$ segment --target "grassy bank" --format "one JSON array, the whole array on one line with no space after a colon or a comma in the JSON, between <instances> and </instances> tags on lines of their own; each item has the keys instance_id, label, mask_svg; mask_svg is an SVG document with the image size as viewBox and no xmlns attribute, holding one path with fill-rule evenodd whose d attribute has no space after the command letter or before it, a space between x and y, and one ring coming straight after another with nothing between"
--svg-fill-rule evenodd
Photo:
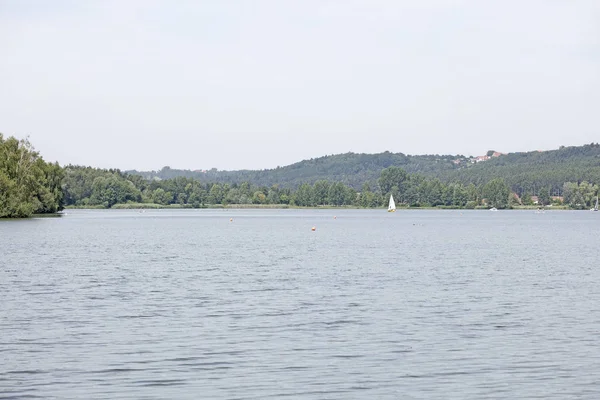
<instances>
[{"instance_id":1,"label":"grassy bank","mask_svg":"<svg viewBox=\"0 0 600 400\"><path fill-rule=\"evenodd\" d=\"M111 207L113 209L174 209L191 208L195 208L191 205L182 205L178 204L164 205L153 203L127 203L123 204L116 204Z\"/></svg>"}]
</instances>

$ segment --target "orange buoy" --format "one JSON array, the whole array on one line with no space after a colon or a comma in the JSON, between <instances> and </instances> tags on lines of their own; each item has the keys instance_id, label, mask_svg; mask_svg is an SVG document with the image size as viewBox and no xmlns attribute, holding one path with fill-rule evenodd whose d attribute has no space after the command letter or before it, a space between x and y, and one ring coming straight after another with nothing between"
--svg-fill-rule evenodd
<instances>
[{"instance_id":1,"label":"orange buoy","mask_svg":"<svg viewBox=\"0 0 600 400\"><path fill-rule=\"evenodd\" d=\"M317 230L315 229L317 228L313 226L311 229L313 231Z\"/></svg>"}]
</instances>

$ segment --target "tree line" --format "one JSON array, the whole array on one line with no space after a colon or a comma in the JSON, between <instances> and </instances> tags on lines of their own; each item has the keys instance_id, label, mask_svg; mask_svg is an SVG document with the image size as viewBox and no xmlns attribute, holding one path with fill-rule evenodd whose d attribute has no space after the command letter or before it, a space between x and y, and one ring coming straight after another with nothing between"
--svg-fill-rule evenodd
<instances>
[{"instance_id":1,"label":"tree line","mask_svg":"<svg viewBox=\"0 0 600 400\"><path fill-rule=\"evenodd\" d=\"M105 170L88 167L66 166L64 174L63 185L65 205L83 207L96 206L109 208L117 204L154 204L163 206L176 205L190 207L203 207L219 205L284 205L304 207L333 206L349 206L370 208L386 206L392 194L397 205L408 207L437 207L460 208L494 207L502 209L522 205L533 205L536 200L538 205L562 204L561 199L551 195L551 187L538 191L537 199L531 196L520 196L514 192L503 178L494 178L482 185L466 184L457 181L446 184L439 179L416 174L410 174L400 167L393 166L383 169L375 182L365 182L359 191L344 183L319 180L311 184L305 182L295 189L273 185L268 187L247 182L237 183L203 183L193 178L181 177L148 180L138 175L126 174L118 170ZM576 183L566 182L564 186L566 204L576 208L584 208L592 205L599 188L586 182Z\"/></svg>"},{"instance_id":2,"label":"tree line","mask_svg":"<svg viewBox=\"0 0 600 400\"><path fill-rule=\"evenodd\" d=\"M377 154L362 154L350 153L326 156L298 162L287 166L264 170L219 171L215 169L201 170L181 170L165 167L158 171L130 171L131 174L138 174L148 179L171 179L177 177L195 178L204 183L237 184L246 181L258 186L270 187L275 184L281 187L296 189L305 183L312 185L317 181L340 182L360 192L364 183L369 182L373 188L383 169L393 166L400 167L410 175L416 174L428 178L437 178L445 184L460 183L467 186L472 183L478 188L497 178L502 178L519 197L544 196L544 192L549 188L551 196L562 196L564 182L581 182L600 183L600 145L592 143L581 146L570 146L548 151L534 151L503 154L478 163L474 158L461 155L405 155L401 153L384 152ZM486 155L495 155L495 151L489 150Z\"/></svg>"},{"instance_id":3,"label":"tree line","mask_svg":"<svg viewBox=\"0 0 600 400\"><path fill-rule=\"evenodd\" d=\"M473 183L477 185L482 185L495 178L503 178L512 190L520 197L540 196L545 197L547 191L552 196L564 196L564 183L575 183L579 184L586 182L594 184L600 183L600 146L597 142L580 146L562 146L558 150L522 152L506 154L468 167L440 171L435 175L443 181L459 181L465 184Z\"/></svg>"},{"instance_id":4,"label":"tree line","mask_svg":"<svg viewBox=\"0 0 600 400\"><path fill-rule=\"evenodd\" d=\"M480 207L510 208L519 205L531 205L564 204L575 209L583 209L593 206L598 190L596 175L589 175L589 180L563 181L560 186L542 179L533 183L534 188L519 181L517 171L528 163L519 163L518 159L530 157L516 154L508 170L516 173L508 180L501 174L494 174L493 162L505 165L507 160L489 162L480 175L447 176L442 178L424 173L408 172L405 168L393 165L380 169L377 176L363 181L359 187L344 180L317 179L304 181L295 186L257 184L251 181L213 182L198 179L194 176L175 176L165 179L125 173L117 169L102 169L70 165L64 167L44 161L27 140L20 140L10 137L6 139L0 134L0 217L25 217L37 213L51 213L61 210L65 206L110 208L120 204L195 207L207 207L221 205L280 205L306 207L331 206L382 207L387 205L390 195L394 196L399 207L421 207L475 208ZM561 158L567 172L574 154L589 163L591 158L597 159L598 145L593 144L574 149L570 148L558 150L568 153L566 158L557 153L552 156ZM389 152L389 160L409 162L410 156L397 157ZM321 158L319 162L309 161L315 165L331 158ZM569 177L563 170L560 176ZM540 174L545 173L541 163ZM563 197L556 197L558 191Z\"/></svg>"},{"instance_id":5,"label":"tree line","mask_svg":"<svg viewBox=\"0 0 600 400\"><path fill-rule=\"evenodd\" d=\"M63 198L63 191L61 186L63 177L63 169L56 163L47 163L33 148L28 140L18 140L13 137L4 138L0 133L0 217L6 218L27 217L35 213L52 213L62 210Z\"/></svg>"}]
</instances>

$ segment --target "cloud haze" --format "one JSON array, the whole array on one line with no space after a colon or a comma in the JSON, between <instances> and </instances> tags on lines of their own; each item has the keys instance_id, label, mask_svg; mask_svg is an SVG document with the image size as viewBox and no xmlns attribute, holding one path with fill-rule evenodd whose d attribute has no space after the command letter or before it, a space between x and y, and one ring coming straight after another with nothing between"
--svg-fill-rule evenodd
<instances>
[{"instance_id":1,"label":"cloud haze","mask_svg":"<svg viewBox=\"0 0 600 400\"><path fill-rule=\"evenodd\" d=\"M29 138L47 160L121 169L158 169L167 164L174 168L206 169L269 168L331 153L392 151L410 154L441 153L480 155L489 149L513 152L599 142L600 110L600 2L535 0L519 1L346 1L342 0L264 1L41 1L0 0L0 133Z\"/></svg>"}]
</instances>

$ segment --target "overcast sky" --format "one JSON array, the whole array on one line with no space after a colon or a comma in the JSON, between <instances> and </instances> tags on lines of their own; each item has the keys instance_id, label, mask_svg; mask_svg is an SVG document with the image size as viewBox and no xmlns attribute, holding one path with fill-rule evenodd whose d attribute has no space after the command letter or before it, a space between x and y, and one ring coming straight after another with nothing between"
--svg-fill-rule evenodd
<instances>
[{"instance_id":1,"label":"overcast sky","mask_svg":"<svg viewBox=\"0 0 600 400\"><path fill-rule=\"evenodd\" d=\"M270 168L328 154L392 151L408 154L453 154L480 155L491 149L507 152L554 148L600 141L600 0L463 0L374 0L170 1L0 0L0 132L22 138L27 135L46 160L100 167L155 170L169 164L172 168L211 169Z\"/></svg>"}]
</instances>

